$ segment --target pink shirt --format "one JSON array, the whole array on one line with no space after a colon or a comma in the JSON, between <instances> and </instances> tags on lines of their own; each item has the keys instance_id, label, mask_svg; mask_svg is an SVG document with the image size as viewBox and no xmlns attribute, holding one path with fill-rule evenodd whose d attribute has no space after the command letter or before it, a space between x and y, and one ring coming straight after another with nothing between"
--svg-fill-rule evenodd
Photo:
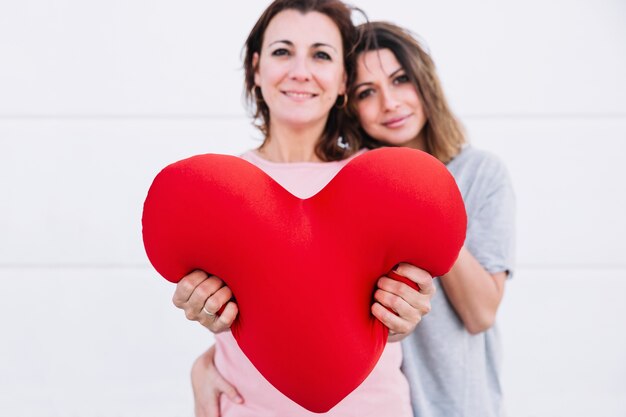
<instances>
[{"instance_id":1,"label":"pink shirt","mask_svg":"<svg viewBox=\"0 0 626 417\"><path fill-rule=\"evenodd\" d=\"M225 396L221 397L221 412L223 417L280 417L321 416L303 408L285 396L272 386L256 369L241 350L230 332L216 334L216 348L215 363L217 368L226 379L235 385L244 399L244 403L240 405L232 402ZM408 383L400 369L402 355L400 343L389 343L384 350L378 363L363 383L336 406L322 416L335 417L387 417L412 417ZM242 154L242 158L259 167L291 193L303 199L313 196L329 182L349 160L323 163L314 162L276 163L265 160L253 151Z\"/></svg>"}]
</instances>

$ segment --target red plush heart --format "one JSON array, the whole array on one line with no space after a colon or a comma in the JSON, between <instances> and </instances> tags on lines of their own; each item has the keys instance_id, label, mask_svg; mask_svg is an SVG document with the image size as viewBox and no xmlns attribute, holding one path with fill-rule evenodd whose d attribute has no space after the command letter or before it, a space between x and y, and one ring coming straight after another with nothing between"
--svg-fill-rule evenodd
<instances>
[{"instance_id":1,"label":"red plush heart","mask_svg":"<svg viewBox=\"0 0 626 417\"><path fill-rule=\"evenodd\" d=\"M155 178L145 202L143 217L143 237L147 255L158 272L173 283L194 269L201 269L222 278L233 291L239 307L239 315L232 327L233 334L242 350L265 378L286 396L312 412L326 412L357 387L371 371L381 354L387 339L387 328L370 314L370 308L377 279L399 262L407 262L427 270L434 276L445 274L454 262L465 238L466 218L463 201L453 178L439 161L424 152L401 148L385 148L367 152L351 160L318 194L303 200L292 195L257 167L237 157L211 154L196 156L168 166Z\"/></svg>"}]
</instances>

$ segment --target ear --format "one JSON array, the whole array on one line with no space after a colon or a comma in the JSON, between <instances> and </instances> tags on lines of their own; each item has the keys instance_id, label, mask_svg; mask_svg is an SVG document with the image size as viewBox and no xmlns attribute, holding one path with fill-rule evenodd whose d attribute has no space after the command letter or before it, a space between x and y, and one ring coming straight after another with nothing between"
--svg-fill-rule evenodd
<instances>
[{"instance_id":1,"label":"ear","mask_svg":"<svg viewBox=\"0 0 626 417\"><path fill-rule=\"evenodd\" d=\"M255 85L260 86L259 77L258 65L259 63L259 56L258 52L254 52L256 53L253 53L252 62L252 66L254 70L254 81Z\"/></svg>"}]
</instances>

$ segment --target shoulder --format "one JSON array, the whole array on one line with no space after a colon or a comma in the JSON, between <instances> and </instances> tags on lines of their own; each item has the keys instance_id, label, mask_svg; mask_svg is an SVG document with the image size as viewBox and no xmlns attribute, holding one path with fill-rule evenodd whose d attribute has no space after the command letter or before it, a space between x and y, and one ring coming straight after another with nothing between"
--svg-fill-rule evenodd
<instances>
[{"instance_id":1,"label":"shoulder","mask_svg":"<svg viewBox=\"0 0 626 417\"><path fill-rule=\"evenodd\" d=\"M494 154L484 150L476 148L470 145L466 145L456 157L446 165L457 181L484 181L492 183L498 183L504 181L509 181L509 176L507 168L503 161L499 157Z\"/></svg>"},{"instance_id":2,"label":"shoulder","mask_svg":"<svg viewBox=\"0 0 626 417\"><path fill-rule=\"evenodd\" d=\"M482 167L483 169L498 170L502 170L506 171L505 165L499 157L492 153L475 147L470 145L466 145L457 156L454 157L447 165L450 170L469 167L475 168Z\"/></svg>"},{"instance_id":3,"label":"shoulder","mask_svg":"<svg viewBox=\"0 0 626 417\"><path fill-rule=\"evenodd\" d=\"M237 156L242 159L252 163L257 163L261 160L260 156L257 155L255 149L250 149L238 155Z\"/></svg>"},{"instance_id":4,"label":"shoulder","mask_svg":"<svg viewBox=\"0 0 626 417\"><path fill-rule=\"evenodd\" d=\"M486 204L513 204L515 199L513 185L506 166L499 157L489 152L466 145L463 149L447 166L450 172L454 177L465 202L468 212L479 209Z\"/></svg>"}]
</instances>

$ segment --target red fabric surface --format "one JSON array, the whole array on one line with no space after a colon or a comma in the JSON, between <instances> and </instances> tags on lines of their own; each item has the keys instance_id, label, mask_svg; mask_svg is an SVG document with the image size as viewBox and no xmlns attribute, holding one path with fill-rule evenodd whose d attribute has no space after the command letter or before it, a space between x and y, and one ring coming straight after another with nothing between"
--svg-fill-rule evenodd
<instances>
[{"instance_id":1,"label":"red fabric surface","mask_svg":"<svg viewBox=\"0 0 626 417\"><path fill-rule=\"evenodd\" d=\"M403 148L385 148L371 151L352 159L317 195L303 200L292 195L254 165L234 156L212 154L200 155L169 165L157 175L146 198L143 215L143 237L147 254L155 269L169 281L177 282L193 269L201 269L222 278L232 290L239 306L239 315L232 327L232 332L242 350L264 377L281 392L310 411L326 412L364 381L376 363L387 340L387 328L370 314L370 308L377 279L399 262L407 262L425 269L435 276L445 274L454 263L465 238L466 217L462 198L453 178L439 161L424 152Z\"/></svg>"}]
</instances>

